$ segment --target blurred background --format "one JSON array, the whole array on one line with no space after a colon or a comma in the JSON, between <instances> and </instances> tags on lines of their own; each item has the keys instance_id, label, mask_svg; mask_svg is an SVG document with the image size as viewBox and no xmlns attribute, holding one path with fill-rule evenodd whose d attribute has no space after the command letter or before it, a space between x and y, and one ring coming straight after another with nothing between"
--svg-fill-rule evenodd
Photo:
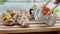
<instances>
[{"instance_id":1,"label":"blurred background","mask_svg":"<svg viewBox=\"0 0 60 34\"><path fill-rule=\"evenodd\" d=\"M43 3L44 4L50 0L0 0L0 14L1 14L8 9L12 9L16 11L20 11L18 10L23 9L29 11L30 7L34 4L40 7ZM55 3L54 5L55 0L51 0L51 1L47 6L52 9L55 5ZM59 9L60 12L60 5L59 7L56 8ZM59 15L60 16L59 14L60 14L60 13L57 15Z\"/></svg>"}]
</instances>

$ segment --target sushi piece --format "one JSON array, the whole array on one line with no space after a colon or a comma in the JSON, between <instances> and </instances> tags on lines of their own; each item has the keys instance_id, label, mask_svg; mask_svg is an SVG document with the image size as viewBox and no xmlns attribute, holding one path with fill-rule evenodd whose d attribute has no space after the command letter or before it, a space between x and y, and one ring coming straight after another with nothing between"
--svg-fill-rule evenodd
<instances>
[{"instance_id":1,"label":"sushi piece","mask_svg":"<svg viewBox=\"0 0 60 34\"><path fill-rule=\"evenodd\" d=\"M29 20L26 16L22 16L19 22L19 23L21 26L22 27L28 27L29 25Z\"/></svg>"},{"instance_id":2,"label":"sushi piece","mask_svg":"<svg viewBox=\"0 0 60 34\"><path fill-rule=\"evenodd\" d=\"M2 21L3 20L5 25L13 25L15 21L14 21L8 12L3 13L1 16Z\"/></svg>"},{"instance_id":3,"label":"sushi piece","mask_svg":"<svg viewBox=\"0 0 60 34\"><path fill-rule=\"evenodd\" d=\"M42 7L42 15L45 16L51 9L48 7L44 5L46 4L43 4ZM53 12L48 15L48 16L52 14Z\"/></svg>"},{"instance_id":4,"label":"sushi piece","mask_svg":"<svg viewBox=\"0 0 60 34\"><path fill-rule=\"evenodd\" d=\"M56 11L53 10L58 7L60 4L58 4L43 17L44 19L43 20L43 22L50 26L54 25L56 23L56 14L58 13ZM51 12L55 12L52 15L49 15ZM49 15L49 16L48 15Z\"/></svg>"},{"instance_id":5,"label":"sushi piece","mask_svg":"<svg viewBox=\"0 0 60 34\"><path fill-rule=\"evenodd\" d=\"M18 13L17 22L21 27L28 27L29 23L29 21L28 17L29 13L27 12L25 11L27 10L24 10L20 13Z\"/></svg>"},{"instance_id":6,"label":"sushi piece","mask_svg":"<svg viewBox=\"0 0 60 34\"><path fill-rule=\"evenodd\" d=\"M34 4L35 5L31 5L33 6L29 9L30 19L34 19L34 14L37 8L38 7Z\"/></svg>"}]
</instances>

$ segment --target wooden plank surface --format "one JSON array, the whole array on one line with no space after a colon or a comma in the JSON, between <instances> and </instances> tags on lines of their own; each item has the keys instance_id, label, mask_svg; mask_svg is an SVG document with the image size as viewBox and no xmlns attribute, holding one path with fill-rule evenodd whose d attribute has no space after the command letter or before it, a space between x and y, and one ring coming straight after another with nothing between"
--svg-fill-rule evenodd
<instances>
[{"instance_id":1,"label":"wooden plank surface","mask_svg":"<svg viewBox=\"0 0 60 34\"><path fill-rule=\"evenodd\" d=\"M28 28L21 28L21 26L15 25L15 26L4 26L2 23L0 23L0 33L27 33L27 32L47 32L47 31L60 31L60 18L57 18L57 20L54 26L50 26L49 28L48 26L45 26L46 24L43 24L41 21L38 22L37 20L35 24L35 21L32 21L29 26ZM44 27L41 26L44 25ZM39 22L41 22L40 24ZM32 22L34 22L32 23ZM33 24L34 23L34 24Z\"/></svg>"}]
</instances>

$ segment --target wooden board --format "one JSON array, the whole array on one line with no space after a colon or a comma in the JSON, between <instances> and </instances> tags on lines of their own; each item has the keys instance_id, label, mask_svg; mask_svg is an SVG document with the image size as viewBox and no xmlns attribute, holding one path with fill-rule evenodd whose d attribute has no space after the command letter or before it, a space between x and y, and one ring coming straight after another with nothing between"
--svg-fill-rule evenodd
<instances>
[{"instance_id":1,"label":"wooden board","mask_svg":"<svg viewBox=\"0 0 60 34\"><path fill-rule=\"evenodd\" d=\"M4 26L1 22L0 25L0 33L21 33L34 32L41 32L54 31L60 31L60 18L57 18L57 20L54 26L47 27L49 26L42 27L42 25L46 25L41 22L41 23L37 21L36 20L36 24L35 21L31 21L30 26L27 28L21 28L21 27L17 25L13 26ZM32 22L33 22L33 23L32 24Z\"/></svg>"}]
</instances>

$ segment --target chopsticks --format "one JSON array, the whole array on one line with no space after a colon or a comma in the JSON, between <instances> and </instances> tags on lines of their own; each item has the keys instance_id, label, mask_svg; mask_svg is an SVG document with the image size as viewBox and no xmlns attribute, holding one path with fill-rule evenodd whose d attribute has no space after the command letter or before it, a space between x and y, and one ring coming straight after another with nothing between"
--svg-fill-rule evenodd
<instances>
[{"instance_id":1,"label":"chopsticks","mask_svg":"<svg viewBox=\"0 0 60 34\"><path fill-rule=\"evenodd\" d=\"M46 6L52 1L50 0L44 5Z\"/></svg>"}]
</instances>

